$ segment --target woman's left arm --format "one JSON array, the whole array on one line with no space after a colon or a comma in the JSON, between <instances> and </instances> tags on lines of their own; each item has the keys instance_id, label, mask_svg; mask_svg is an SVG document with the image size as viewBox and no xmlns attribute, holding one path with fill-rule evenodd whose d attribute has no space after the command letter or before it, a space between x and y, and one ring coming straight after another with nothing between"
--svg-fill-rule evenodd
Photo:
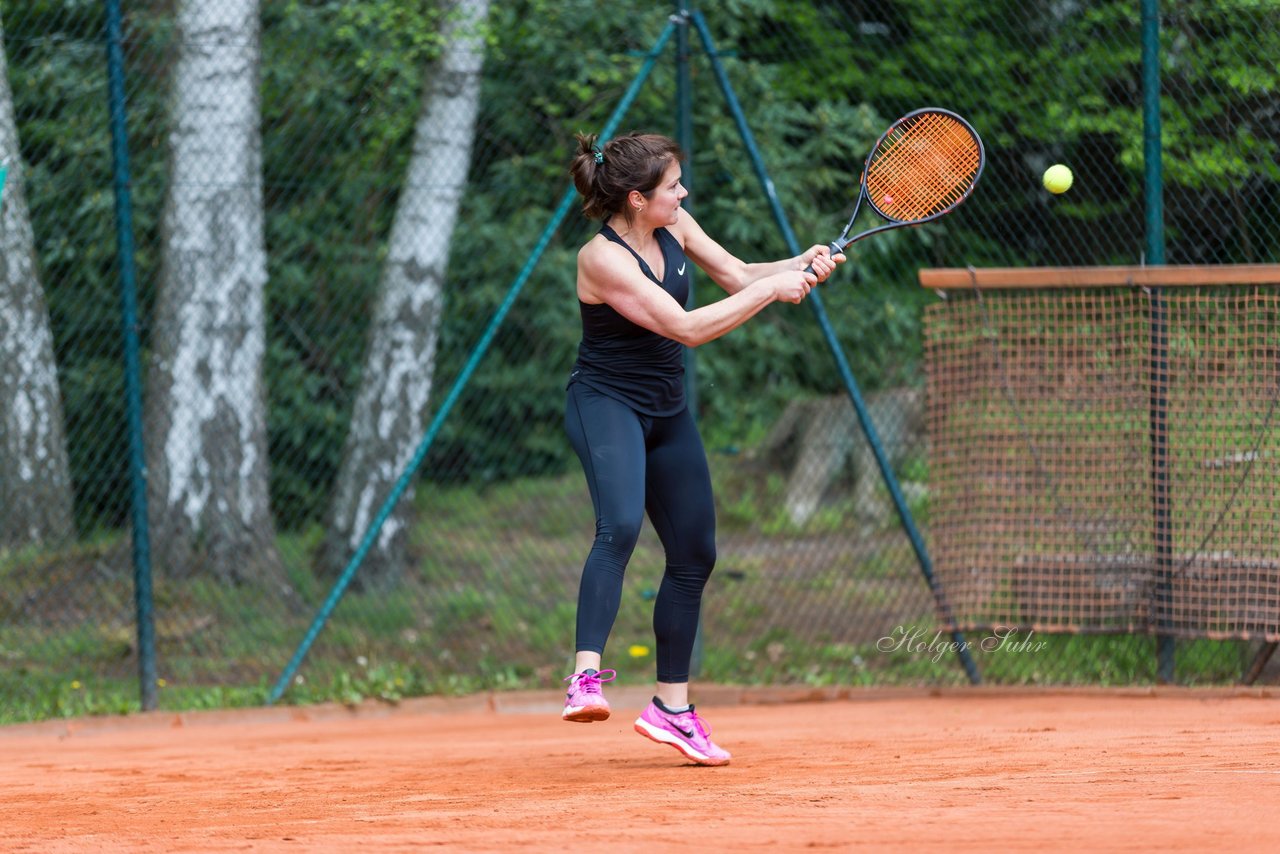
<instances>
[{"instance_id":1,"label":"woman's left arm","mask_svg":"<svg viewBox=\"0 0 1280 854\"><path fill-rule=\"evenodd\" d=\"M669 228L682 243L686 255L729 294L734 294L759 279L781 272L804 269L811 264L819 282L824 281L846 256L839 254L832 258L826 245L815 245L799 255L771 262L746 263L734 256L708 235L687 211L681 211L679 221Z\"/></svg>"}]
</instances>

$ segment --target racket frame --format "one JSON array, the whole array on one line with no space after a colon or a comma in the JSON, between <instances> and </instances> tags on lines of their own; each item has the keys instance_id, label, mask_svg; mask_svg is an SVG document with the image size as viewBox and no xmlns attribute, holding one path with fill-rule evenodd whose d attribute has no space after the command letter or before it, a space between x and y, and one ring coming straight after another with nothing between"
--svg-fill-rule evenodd
<instances>
[{"instance_id":1,"label":"racket frame","mask_svg":"<svg viewBox=\"0 0 1280 854\"><path fill-rule=\"evenodd\" d=\"M898 227L919 225L935 220L952 211L966 200L977 185L986 163L985 146L980 136L967 120L950 110L934 107L923 107L904 115L895 121L878 139L865 160L860 182L859 194L852 214L838 238L829 244L829 251L834 255L853 243L869 236ZM942 114L960 123L976 142L978 147L978 166L967 188L961 196L945 208L923 218L907 220L897 218L885 213L869 197L867 186L867 177L872 160L886 138L903 123L925 113ZM849 233L857 217L864 199L878 215L889 222L849 237Z\"/></svg>"}]
</instances>

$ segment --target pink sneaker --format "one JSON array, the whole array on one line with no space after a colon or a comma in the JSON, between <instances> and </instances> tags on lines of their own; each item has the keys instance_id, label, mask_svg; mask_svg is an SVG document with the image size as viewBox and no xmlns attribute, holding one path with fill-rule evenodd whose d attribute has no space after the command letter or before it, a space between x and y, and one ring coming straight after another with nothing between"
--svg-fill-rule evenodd
<instances>
[{"instance_id":1,"label":"pink sneaker","mask_svg":"<svg viewBox=\"0 0 1280 854\"><path fill-rule=\"evenodd\" d=\"M616 676L616 672L612 670L599 671L590 670L580 673L575 673L563 681L570 682L562 715L563 720L577 722L590 722L607 720L610 715L610 707L602 692L602 683L612 681Z\"/></svg>"},{"instance_id":2,"label":"pink sneaker","mask_svg":"<svg viewBox=\"0 0 1280 854\"><path fill-rule=\"evenodd\" d=\"M656 742L670 745L697 764L716 766L729 764L731 754L716 745L710 740L710 729L696 713L691 705L687 711L672 715L659 708L655 702L651 702L635 722L636 731Z\"/></svg>"}]
</instances>

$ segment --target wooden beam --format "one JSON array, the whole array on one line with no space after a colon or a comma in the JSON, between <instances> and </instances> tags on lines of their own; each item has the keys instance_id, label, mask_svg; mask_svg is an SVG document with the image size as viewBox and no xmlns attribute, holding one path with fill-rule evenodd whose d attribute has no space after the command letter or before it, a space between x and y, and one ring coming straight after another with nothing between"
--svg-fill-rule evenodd
<instances>
[{"instance_id":1,"label":"wooden beam","mask_svg":"<svg viewBox=\"0 0 1280 854\"><path fill-rule=\"evenodd\" d=\"M977 287L987 289L1079 288L1121 286L1141 287L1148 286L1241 285L1280 285L1280 264L1258 264L1254 265L1168 265L1146 266L984 268L940 268L919 270L919 281L923 287L935 289L960 289Z\"/></svg>"}]
</instances>

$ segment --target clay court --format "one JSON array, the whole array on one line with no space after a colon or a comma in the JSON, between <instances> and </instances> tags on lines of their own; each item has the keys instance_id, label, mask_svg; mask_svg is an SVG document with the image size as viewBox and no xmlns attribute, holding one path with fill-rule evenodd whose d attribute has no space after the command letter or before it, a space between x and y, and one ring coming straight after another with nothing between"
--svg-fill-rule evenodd
<instances>
[{"instance_id":1,"label":"clay court","mask_svg":"<svg viewBox=\"0 0 1280 854\"><path fill-rule=\"evenodd\" d=\"M9 851L408 851L431 847L472 851L559 850L570 844L606 851L852 848L892 850L1278 850L1280 829L1267 820L1280 794L1280 772L1274 762L1280 707L1269 690L1137 690L753 691L703 688L700 707L734 757L728 768L702 768L630 731L643 692L614 691L615 716L607 722L579 726L558 721L553 693L498 694L450 700L426 699L390 706L279 708L204 713L165 713L12 726L0 730L0 848Z\"/></svg>"}]
</instances>

